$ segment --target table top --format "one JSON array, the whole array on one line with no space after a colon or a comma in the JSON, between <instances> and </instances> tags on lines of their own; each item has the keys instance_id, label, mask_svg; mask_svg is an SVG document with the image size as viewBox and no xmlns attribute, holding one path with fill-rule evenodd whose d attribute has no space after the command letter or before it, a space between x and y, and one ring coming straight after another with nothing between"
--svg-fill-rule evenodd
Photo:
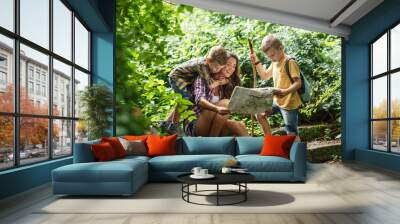
<instances>
[{"instance_id":1,"label":"table top","mask_svg":"<svg viewBox=\"0 0 400 224\"><path fill-rule=\"evenodd\" d=\"M190 184L227 184L246 183L251 182L255 180L254 176L248 173L237 173L231 172L233 173L225 173L227 174L219 173L211 173L216 177L209 179L195 179L190 177L191 173L184 174L177 176L177 180L183 183Z\"/></svg>"}]
</instances>

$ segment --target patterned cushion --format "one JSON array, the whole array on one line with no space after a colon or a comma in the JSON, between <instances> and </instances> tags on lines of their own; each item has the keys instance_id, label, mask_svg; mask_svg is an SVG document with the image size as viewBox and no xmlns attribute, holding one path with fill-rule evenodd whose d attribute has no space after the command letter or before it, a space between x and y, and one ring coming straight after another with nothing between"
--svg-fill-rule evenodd
<instances>
[{"instance_id":1,"label":"patterned cushion","mask_svg":"<svg viewBox=\"0 0 400 224\"><path fill-rule=\"evenodd\" d=\"M143 156L147 155L147 150L144 142L140 140L127 140L123 138L119 138L120 141L122 145L125 150L127 155L139 155Z\"/></svg>"}]
</instances>

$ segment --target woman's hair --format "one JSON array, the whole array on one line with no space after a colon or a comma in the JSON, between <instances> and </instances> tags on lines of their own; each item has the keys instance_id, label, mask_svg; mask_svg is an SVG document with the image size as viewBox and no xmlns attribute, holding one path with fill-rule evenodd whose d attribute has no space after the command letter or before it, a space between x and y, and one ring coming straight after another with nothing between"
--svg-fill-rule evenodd
<instances>
[{"instance_id":1,"label":"woman's hair","mask_svg":"<svg viewBox=\"0 0 400 224\"><path fill-rule=\"evenodd\" d=\"M239 59L237 55L233 53L230 52L228 55L228 60L231 56L232 57L236 60L236 65L235 69L233 73L229 78L229 83L225 85L222 86L221 90L222 90L220 95L221 99L229 99L231 96L233 91L236 86L240 86L241 82L240 77L240 72L241 74L240 68Z\"/></svg>"}]
</instances>

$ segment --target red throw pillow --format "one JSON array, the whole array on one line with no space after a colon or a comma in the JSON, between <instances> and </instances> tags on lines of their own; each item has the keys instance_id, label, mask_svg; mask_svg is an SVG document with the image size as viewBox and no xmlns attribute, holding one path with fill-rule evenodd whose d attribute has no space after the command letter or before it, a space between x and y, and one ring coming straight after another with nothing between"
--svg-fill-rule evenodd
<instances>
[{"instance_id":1,"label":"red throw pillow","mask_svg":"<svg viewBox=\"0 0 400 224\"><path fill-rule=\"evenodd\" d=\"M290 149L296 137L297 136L280 136L266 135L264 139L264 144L262 149L260 153L260 155L265 156L280 156L289 159Z\"/></svg>"},{"instance_id":2,"label":"red throw pillow","mask_svg":"<svg viewBox=\"0 0 400 224\"><path fill-rule=\"evenodd\" d=\"M117 137L103 137L102 139L101 137L101 142L106 142L110 143L110 144L114 150L116 155L118 158L125 157L126 155L126 150L125 150L120 142Z\"/></svg>"},{"instance_id":3,"label":"red throw pillow","mask_svg":"<svg viewBox=\"0 0 400 224\"><path fill-rule=\"evenodd\" d=\"M160 136L152 135L148 136L146 142L147 142L148 150L148 156L155 157L153 156L170 155L175 155L176 153L176 143L177 135L175 134L176 135L164 136Z\"/></svg>"},{"instance_id":4,"label":"red throw pillow","mask_svg":"<svg viewBox=\"0 0 400 224\"><path fill-rule=\"evenodd\" d=\"M91 149L97 161L107 161L112 160L117 158L117 157L114 150L112 146L109 142L104 142L97 144L93 144L91 145Z\"/></svg>"}]
</instances>

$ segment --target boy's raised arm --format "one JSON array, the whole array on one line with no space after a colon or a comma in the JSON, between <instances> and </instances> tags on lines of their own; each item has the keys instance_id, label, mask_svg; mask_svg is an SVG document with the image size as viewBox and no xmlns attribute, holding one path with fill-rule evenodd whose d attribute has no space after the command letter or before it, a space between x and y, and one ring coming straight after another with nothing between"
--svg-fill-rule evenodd
<instances>
[{"instance_id":1,"label":"boy's raised arm","mask_svg":"<svg viewBox=\"0 0 400 224\"><path fill-rule=\"evenodd\" d=\"M265 80L269 79L272 75L272 63L266 71L263 65L256 55L254 53L250 53L250 56L251 62L255 65L257 72L262 79Z\"/></svg>"}]
</instances>

